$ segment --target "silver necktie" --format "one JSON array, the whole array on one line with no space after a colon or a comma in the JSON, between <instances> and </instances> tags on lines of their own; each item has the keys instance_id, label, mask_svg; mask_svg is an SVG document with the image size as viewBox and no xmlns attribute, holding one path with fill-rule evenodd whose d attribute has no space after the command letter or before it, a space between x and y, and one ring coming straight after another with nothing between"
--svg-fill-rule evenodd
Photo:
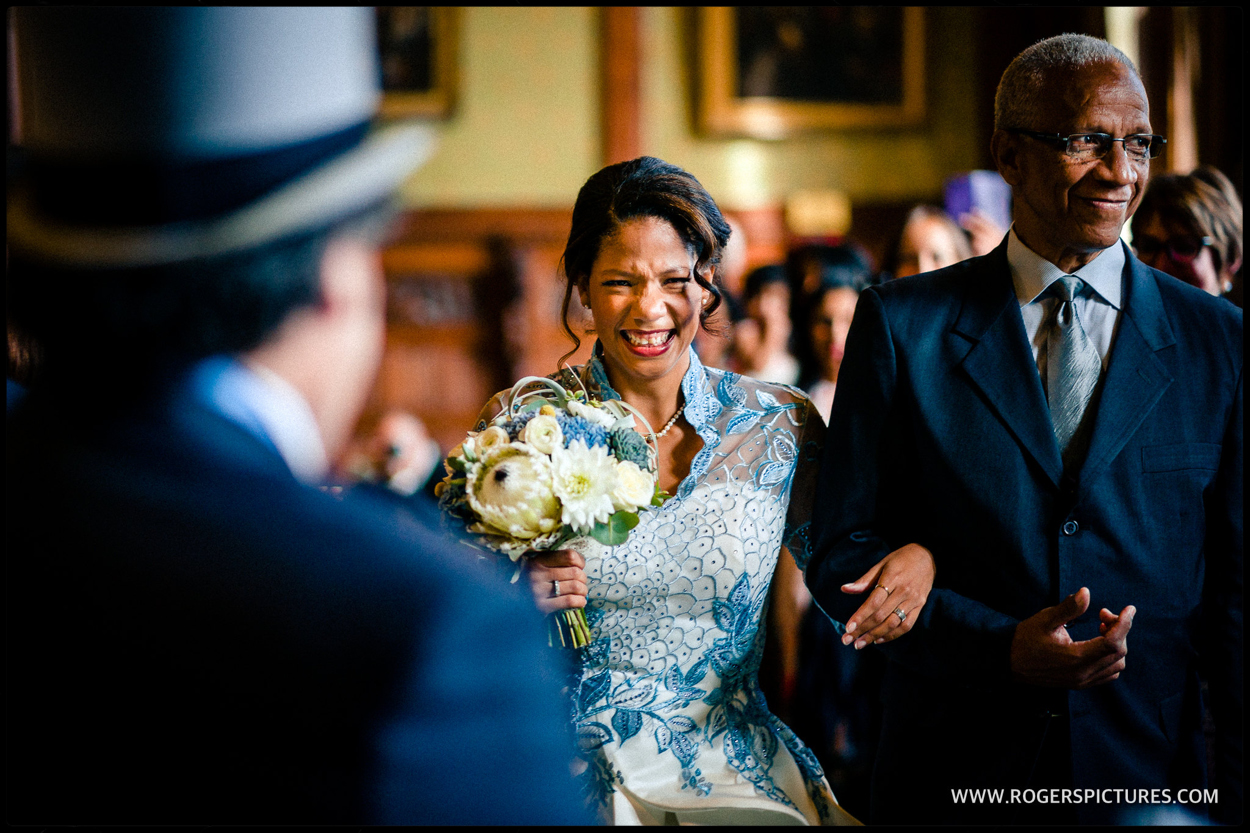
<instances>
[{"instance_id":1,"label":"silver necktie","mask_svg":"<svg viewBox=\"0 0 1250 833\"><path fill-rule=\"evenodd\" d=\"M1083 328L1073 301L1083 286L1081 279L1074 276L1065 276L1053 283L1053 294L1060 300L1048 336L1047 393L1054 431L1066 466L1068 462L1068 450L1097 384L1101 370L1101 358Z\"/></svg>"}]
</instances>

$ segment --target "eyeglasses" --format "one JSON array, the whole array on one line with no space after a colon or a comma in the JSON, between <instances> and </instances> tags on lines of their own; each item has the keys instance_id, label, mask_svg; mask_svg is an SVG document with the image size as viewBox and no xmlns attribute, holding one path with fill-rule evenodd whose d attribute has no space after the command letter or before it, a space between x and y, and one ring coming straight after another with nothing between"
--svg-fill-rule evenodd
<instances>
[{"instance_id":1,"label":"eyeglasses","mask_svg":"<svg viewBox=\"0 0 1250 833\"><path fill-rule=\"evenodd\" d=\"M1090 161L1103 158L1117 141L1121 143L1130 160L1141 161L1159 156L1162 152L1167 139L1155 134L1135 134L1119 138L1103 133L1080 133L1067 136L1036 132L1022 129L1010 128L1006 131L1024 135L1060 147L1065 155L1077 161Z\"/></svg>"},{"instance_id":2,"label":"eyeglasses","mask_svg":"<svg viewBox=\"0 0 1250 833\"><path fill-rule=\"evenodd\" d=\"M1182 262L1191 262L1197 258L1204 248L1214 245L1211 237L1205 236L1198 238L1182 237L1169 241L1151 237L1135 236L1132 244L1140 259L1152 259L1162 253L1167 253L1173 261Z\"/></svg>"}]
</instances>

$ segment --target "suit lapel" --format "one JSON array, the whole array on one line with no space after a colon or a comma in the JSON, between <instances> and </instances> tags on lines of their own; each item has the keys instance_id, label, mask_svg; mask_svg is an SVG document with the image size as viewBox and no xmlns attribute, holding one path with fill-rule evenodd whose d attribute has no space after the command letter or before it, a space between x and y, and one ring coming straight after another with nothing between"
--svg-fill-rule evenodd
<instances>
[{"instance_id":1,"label":"suit lapel","mask_svg":"<svg viewBox=\"0 0 1250 833\"><path fill-rule=\"evenodd\" d=\"M1090 445L1080 472L1080 490L1082 497L1103 470L1112 462L1157 403L1172 381L1171 375L1155 353L1175 343L1154 276L1147 267L1130 254L1127 264L1126 298L1098 402Z\"/></svg>"},{"instance_id":2,"label":"suit lapel","mask_svg":"<svg viewBox=\"0 0 1250 833\"><path fill-rule=\"evenodd\" d=\"M1012 285L1005 242L978 263L978 274L973 275L954 329L957 334L973 342L961 365L970 380L983 394L991 407L1027 454L1031 456L1057 487L1062 473L1062 465L1036 363L1033 359Z\"/></svg>"}]
</instances>

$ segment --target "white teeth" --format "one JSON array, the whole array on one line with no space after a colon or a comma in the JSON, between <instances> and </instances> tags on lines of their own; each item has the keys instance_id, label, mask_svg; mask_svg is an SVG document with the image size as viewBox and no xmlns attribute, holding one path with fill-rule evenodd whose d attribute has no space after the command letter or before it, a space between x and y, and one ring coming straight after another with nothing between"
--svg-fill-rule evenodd
<instances>
[{"instance_id":1,"label":"white teeth","mask_svg":"<svg viewBox=\"0 0 1250 833\"><path fill-rule=\"evenodd\" d=\"M667 342L671 336L671 332L661 332L642 335L625 331L624 336L631 344L638 346L656 347L661 346Z\"/></svg>"}]
</instances>

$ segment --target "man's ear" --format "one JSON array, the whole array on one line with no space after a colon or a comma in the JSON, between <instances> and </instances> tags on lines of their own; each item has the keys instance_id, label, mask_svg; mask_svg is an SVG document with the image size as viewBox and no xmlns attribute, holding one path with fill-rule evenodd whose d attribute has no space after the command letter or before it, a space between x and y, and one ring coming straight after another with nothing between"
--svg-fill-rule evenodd
<instances>
[{"instance_id":1,"label":"man's ear","mask_svg":"<svg viewBox=\"0 0 1250 833\"><path fill-rule=\"evenodd\" d=\"M1000 174L1007 183L1013 187L1019 185L1021 181L1019 169L1019 137L1004 130L995 130L991 139L991 155Z\"/></svg>"},{"instance_id":2,"label":"man's ear","mask_svg":"<svg viewBox=\"0 0 1250 833\"><path fill-rule=\"evenodd\" d=\"M380 254L374 244L346 236L339 236L330 240L324 248L319 265L319 300L317 308L321 313L339 314L346 311L354 311L359 308L374 309L379 305L377 280L375 276L381 273Z\"/></svg>"}]
</instances>

